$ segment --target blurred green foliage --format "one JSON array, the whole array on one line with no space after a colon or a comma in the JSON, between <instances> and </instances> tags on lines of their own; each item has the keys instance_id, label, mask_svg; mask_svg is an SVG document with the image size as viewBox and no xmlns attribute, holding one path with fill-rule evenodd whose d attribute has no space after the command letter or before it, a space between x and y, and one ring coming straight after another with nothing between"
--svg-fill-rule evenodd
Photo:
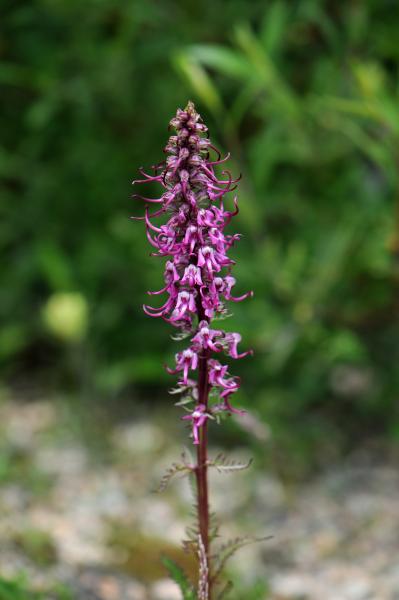
<instances>
[{"instance_id":1,"label":"blurred green foliage","mask_svg":"<svg viewBox=\"0 0 399 600\"><path fill-rule=\"evenodd\" d=\"M57 561L57 551L56 546L51 536L48 532L38 529L25 528L15 535L14 542L16 546L26 557L34 562L40 567L44 568L56 563Z\"/></svg>"},{"instance_id":2,"label":"blurred green foliage","mask_svg":"<svg viewBox=\"0 0 399 600\"><path fill-rule=\"evenodd\" d=\"M146 290L158 288L163 266L150 255L142 225L128 222L127 216L140 210L129 198L129 184L140 166L160 161L168 122L176 108L192 98L205 118L215 142L232 153L233 172L242 172L241 211L234 225L244 236L235 252L240 290L255 289L255 298L237 307L227 326L242 332L246 344L255 348L255 358L234 367L246 381L238 402L256 410L270 425L275 438L289 445L301 437L311 450L318 446L330 451L363 433L378 432L398 438L398 308L399 206L397 169L399 126L398 93L399 47L397 43L399 15L392 0L356 2L235 0L221 5L210 0L194 1L39 0L17 3L5 0L1 9L0 66L2 143L0 153L2 211L0 243L4 252L0 307L3 323L0 333L0 355L3 376L8 380L39 373L67 384L89 380L92 393L109 399L132 387L145 397L164 394L169 381L161 366L177 349L169 337L170 327L141 313ZM42 315L68 293L78 299L85 312L81 330L63 340L53 319L51 328Z\"/></svg>"},{"instance_id":3,"label":"blurred green foliage","mask_svg":"<svg viewBox=\"0 0 399 600\"><path fill-rule=\"evenodd\" d=\"M51 589L47 589L43 592L33 591L28 583L28 577L22 574L12 579L8 579L0 577L0 600L45 600L50 597L55 600L72 600L72 593L64 585L57 585Z\"/></svg>"},{"instance_id":4,"label":"blurred green foliage","mask_svg":"<svg viewBox=\"0 0 399 600\"><path fill-rule=\"evenodd\" d=\"M42 600L43 596L35 593L30 590L26 587L24 578L18 578L11 580L0 578L0 600Z\"/></svg>"},{"instance_id":5,"label":"blurred green foliage","mask_svg":"<svg viewBox=\"0 0 399 600\"><path fill-rule=\"evenodd\" d=\"M0 485L14 484L19 483L23 488L31 494L38 497L42 496L48 493L51 488L51 479L33 463L31 455L24 449L11 445L0 429Z\"/></svg>"}]
</instances>

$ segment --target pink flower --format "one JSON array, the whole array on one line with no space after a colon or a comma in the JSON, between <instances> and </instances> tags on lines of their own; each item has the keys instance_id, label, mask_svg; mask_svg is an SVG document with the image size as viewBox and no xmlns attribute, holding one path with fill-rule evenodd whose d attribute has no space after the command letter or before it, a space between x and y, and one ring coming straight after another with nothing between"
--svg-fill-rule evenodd
<instances>
[{"instance_id":1,"label":"pink flower","mask_svg":"<svg viewBox=\"0 0 399 600\"><path fill-rule=\"evenodd\" d=\"M223 337L223 332L219 330L214 330L209 328L209 323L206 321L201 321L198 327L198 330L196 334L192 339L193 345L199 351L202 349L209 349L215 352L220 352L223 348L220 342L221 335ZM219 345L217 342L217 338L219 338Z\"/></svg>"},{"instance_id":2,"label":"pink flower","mask_svg":"<svg viewBox=\"0 0 399 600\"><path fill-rule=\"evenodd\" d=\"M169 374L175 374L183 370L182 383L187 386L188 384L188 371L197 369L198 363L198 357L197 353L190 348L188 348L177 354L176 355L176 368L174 369L166 368Z\"/></svg>"},{"instance_id":3,"label":"pink flower","mask_svg":"<svg viewBox=\"0 0 399 600\"><path fill-rule=\"evenodd\" d=\"M232 392L237 390L239 386L237 379L232 377L226 377L228 370L228 365L223 365L218 361L214 359L210 359L208 363L209 365L209 382L214 386L220 387L227 391L231 393Z\"/></svg>"},{"instance_id":4,"label":"pink flower","mask_svg":"<svg viewBox=\"0 0 399 600\"><path fill-rule=\"evenodd\" d=\"M178 293L175 307L169 320L172 321L179 321L185 316L187 312L190 313L195 314L197 309L196 308L194 293L184 290Z\"/></svg>"},{"instance_id":5,"label":"pink flower","mask_svg":"<svg viewBox=\"0 0 399 600\"><path fill-rule=\"evenodd\" d=\"M215 255L215 251L213 247L209 246L205 246L200 248L198 254L198 263L197 263L199 267L205 267L208 275L212 276L214 271L219 272L221 269L221 265L217 261Z\"/></svg>"},{"instance_id":6,"label":"pink flower","mask_svg":"<svg viewBox=\"0 0 399 600\"><path fill-rule=\"evenodd\" d=\"M181 284L183 285L185 284L191 287L202 286L203 284L201 273L201 269L193 264L189 264L185 269L184 274L181 280Z\"/></svg>"},{"instance_id":7,"label":"pink flower","mask_svg":"<svg viewBox=\"0 0 399 600\"><path fill-rule=\"evenodd\" d=\"M192 420L192 433L195 445L199 445L199 431L206 421L210 416L206 411L207 409L206 405L202 404L198 404L195 408L191 414L182 417L183 420Z\"/></svg>"},{"instance_id":8,"label":"pink flower","mask_svg":"<svg viewBox=\"0 0 399 600\"><path fill-rule=\"evenodd\" d=\"M241 342L241 335L237 333L227 333L224 340L227 345L228 351L228 355L235 359L239 359L251 354L252 354L252 350L251 350L238 354L237 347L238 343Z\"/></svg>"},{"instance_id":9,"label":"pink flower","mask_svg":"<svg viewBox=\"0 0 399 600\"><path fill-rule=\"evenodd\" d=\"M201 360L207 360L207 383L204 397L199 397L198 386L195 390L197 395L189 393L188 400L196 404L194 411L184 419L192 419L194 443L199 443L199 430L213 411L207 395L211 388L218 390L222 409L231 412L237 412L230 403L230 398L239 388L239 378L229 375L227 366L212 358L212 353L226 352L230 357L237 359L249 355L251 351L239 353L237 348L242 337L237 333L228 333L212 327L211 319L227 314L226 301L238 302L250 296L251 292L236 297L231 294L237 280L231 275L231 269L235 263L228 255L230 248L240 238L239 234L225 234L225 228L238 213L237 198L233 198L233 210L226 209L226 195L237 187L238 179L234 179L227 170L218 177L215 167L228 160L229 154L224 159L206 136L207 129L191 102L184 110L179 109L169 125L175 129L165 146L166 160L153 168L154 174L148 174L141 170L142 179L132 182L136 184L156 183L163 187L163 193L157 198L149 198L139 195L134 195L145 203L145 217L132 217L144 220L148 241L155 249L153 255L167 258L164 273L164 285L157 291L147 292L151 295L167 294L167 299L158 309L144 304L144 310L149 316L160 317L169 322L183 334L190 334L191 346L176 354L176 365L174 369L167 368L168 372L174 374L181 373L178 389L187 396L188 372L197 370ZM154 223L154 217L165 216L164 224ZM156 210L150 214L149 207L155 205ZM216 151L216 158L210 157Z\"/></svg>"}]
</instances>

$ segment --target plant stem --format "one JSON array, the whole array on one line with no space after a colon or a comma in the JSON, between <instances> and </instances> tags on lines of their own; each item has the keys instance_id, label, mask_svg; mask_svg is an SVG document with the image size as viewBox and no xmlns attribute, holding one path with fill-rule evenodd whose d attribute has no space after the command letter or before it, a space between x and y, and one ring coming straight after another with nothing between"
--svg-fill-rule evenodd
<instances>
[{"instance_id":1,"label":"plant stem","mask_svg":"<svg viewBox=\"0 0 399 600\"><path fill-rule=\"evenodd\" d=\"M201 427L200 438L200 442L197 449L197 473L198 495L199 520L200 532L205 549L208 555L209 543L209 513L208 490L208 469L207 465L208 461L208 445L207 424L206 423ZM208 403L207 374L208 376L208 359L205 357L200 359L199 368L199 402L207 407Z\"/></svg>"},{"instance_id":2,"label":"plant stem","mask_svg":"<svg viewBox=\"0 0 399 600\"><path fill-rule=\"evenodd\" d=\"M207 422L200 429L199 442L197 449L196 482L197 481L199 531L205 551L208 569L208 582L209 592L208 599L211 600L210 577L209 550L209 509L208 486L208 465L207 446L208 442L207 429ZM199 361L198 393L199 395L198 402L208 407L208 355L204 354Z\"/></svg>"}]
</instances>

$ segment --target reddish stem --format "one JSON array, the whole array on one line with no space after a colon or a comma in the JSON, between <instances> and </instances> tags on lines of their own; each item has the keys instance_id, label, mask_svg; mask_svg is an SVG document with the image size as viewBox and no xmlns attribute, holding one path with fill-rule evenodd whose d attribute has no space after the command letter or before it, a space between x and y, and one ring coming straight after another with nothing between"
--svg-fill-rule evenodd
<instances>
[{"instance_id":1,"label":"reddish stem","mask_svg":"<svg viewBox=\"0 0 399 600\"><path fill-rule=\"evenodd\" d=\"M197 447L197 464L195 469L197 486L198 502L198 511L199 531L205 551L207 561L208 573L208 600L211 600L211 577L209 545L209 506L208 483L208 449L207 420L199 431L199 443ZM198 393L198 403L204 405L208 410L208 398L209 394L208 375L208 351L204 351L199 358ZM198 312L200 322L205 316L202 307L198 301Z\"/></svg>"}]
</instances>

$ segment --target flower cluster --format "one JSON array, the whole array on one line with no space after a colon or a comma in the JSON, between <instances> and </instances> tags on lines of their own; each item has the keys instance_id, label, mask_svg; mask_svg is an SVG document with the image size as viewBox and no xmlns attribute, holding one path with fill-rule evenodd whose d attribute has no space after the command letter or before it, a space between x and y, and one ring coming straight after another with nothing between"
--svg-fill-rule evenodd
<instances>
[{"instance_id":1,"label":"flower cluster","mask_svg":"<svg viewBox=\"0 0 399 600\"><path fill-rule=\"evenodd\" d=\"M150 175L141 170L143 179L134 181L135 184L158 182L165 190L160 198L148 198L134 194L146 203L144 219L149 242L155 249L153 255L167 258L164 274L165 285L159 291L147 292L151 295L167 294L166 300L158 309L144 304L145 313L153 317L161 317L190 337L190 346L177 354L175 368L166 368L170 374L179 374L179 390L194 403L193 409L183 418L192 422L194 443L198 444L200 427L218 411L239 412L231 406L230 397L239 389L239 378L229 375L227 366L218 361L213 355L222 352L235 359L245 357L249 352L239 353L237 346L242 337L238 334L210 328L212 319L227 315L225 301L240 301L250 296L251 292L238 296L233 295L232 290L236 282L230 271L235 262L227 256L230 249L239 238L239 234L230 235L225 233L225 228L238 212L237 201L234 197L234 210L227 210L224 204L224 196L235 189L238 180L233 180L228 171L223 171L219 179L215 172L215 167L229 159L229 154L224 159L206 136L206 127L190 101L184 111L179 109L169 125L176 131L169 139L165 149L167 157L165 162L153 168L155 173ZM201 359L206 361L206 399L199 397L197 386L189 377L189 372L198 370ZM208 403L208 393L212 390L217 391L221 401L211 407ZM167 222L156 226L154 219L165 214L169 216ZM152 204L159 205L151 215L148 207ZM211 151L216 153L215 160L210 159Z\"/></svg>"}]
</instances>

